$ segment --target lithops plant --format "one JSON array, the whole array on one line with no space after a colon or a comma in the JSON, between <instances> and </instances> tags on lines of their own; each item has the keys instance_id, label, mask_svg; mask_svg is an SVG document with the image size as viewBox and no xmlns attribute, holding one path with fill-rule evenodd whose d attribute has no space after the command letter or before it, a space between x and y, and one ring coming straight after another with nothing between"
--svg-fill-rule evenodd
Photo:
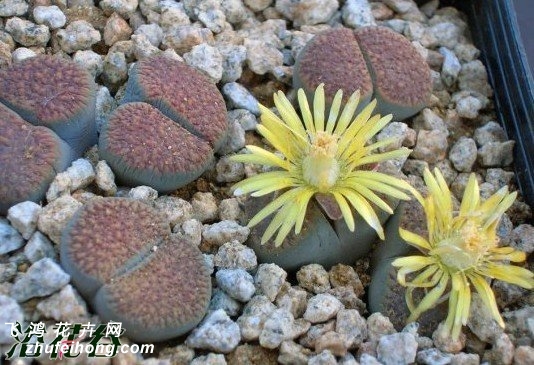
<instances>
[{"instance_id":1,"label":"lithops plant","mask_svg":"<svg viewBox=\"0 0 534 365\"><path fill-rule=\"evenodd\" d=\"M394 120L401 120L413 115L426 106L431 95L432 86L429 67L424 59L407 39L388 28L372 26L353 30L345 28L336 28L316 35L301 52L296 61L294 73L294 85L301 87L310 95L320 83L325 83L326 97L327 103L339 88L349 94L357 89L361 89L362 105L374 98L378 101L376 112L383 115L392 114Z\"/></svg>"},{"instance_id":2,"label":"lithops plant","mask_svg":"<svg viewBox=\"0 0 534 365\"><path fill-rule=\"evenodd\" d=\"M159 55L138 61L130 72L123 103L139 101L149 103L156 107L165 115L199 137L209 142L216 151L225 140L228 126L225 102L215 84L195 69L183 63L163 55Z\"/></svg>"},{"instance_id":3,"label":"lithops plant","mask_svg":"<svg viewBox=\"0 0 534 365\"><path fill-rule=\"evenodd\" d=\"M119 179L126 184L132 186L147 185L163 192L171 191L192 181L202 174L209 165L213 157L213 151L209 143L191 133L164 115L157 109L150 104L139 102L134 102L121 105L116 109L102 129L99 139L99 147L100 157L107 161Z\"/></svg>"},{"instance_id":4,"label":"lithops plant","mask_svg":"<svg viewBox=\"0 0 534 365\"><path fill-rule=\"evenodd\" d=\"M84 205L71 220L63 233L60 249L62 265L80 292L95 308L101 319L122 322L126 330L125 335L135 341L156 342L179 336L187 332L200 322L207 309L211 294L211 280L202 255L198 248L171 235L169 224L155 209L141 202L124 198L96 198Z\"/></svg>"},{"instance_id":5,"label":"lithops plant","mask_svg":"<svg viewBox=\"0 0 534 365\"><path fill-rule=\"evenodd\" d=\"M379 147L393 143L392 139L371 143L372 137L391 121L391 116L372 115L376 102L369 103L360 113L356 113L360 96L358 91L351 95L343 109L341 107L343 91L338 91L335 95L327 118L325 114L325 93L322 83L316 90L311 111L305 92L299 88L298 97L302 120L282 91L274 95L274 101L281 118L260 104L261 121L256 130L277 150L276 154L256 146L246 146L250 153L232 157L236 161L259 164L271 167L272 171L260 173L236 184L233 188L235 195L250 193L255 197L264 196L274 192L280 192L278 196L256 213L249 223L251 228L274 213L274 217L264 231L260 244L266 244L276 234L274 241L264 246L254 244L259 255L270 255L273 262L279 263L282 257L290 252L304 252L333 251L341 246L340 241L353 243L353 256L346 250L337 252L336 260L343 262L350 256L351 261L368 252L377 235L384 240L382 224L393 209L380 194L393 199L410 199L406 193L411 189L408 183L396 177L377 171L377 164L393 159L406 157L411 151L405 148L381 153L375 152ZM292 229L299 238L286 242L292 249L279 248ZM302 258L292 255L283 261L299 262ZM386 213L380 217L375 211L375 207ZM324 230L315 232L314 226L325 226ZM308 206L313 197L318 204L311 204L309 212ZM295 244L308 246L297 250ZM377 233L369 235L369 227ZM315 210L319 205L323 211ZM334 221L329 223L326 216ZM335 235L338 239L332 240Z\"/></svg>"},{"instance_id":6,"label":"lithops plant","mask_svg":"<svg viewBox=\"0 0 534 365\"><path fill-rule=\"evenodd\" d=\"M97 137L95 120L96 85L90 73L72 61L57 57L43 55L27 59L21 62L16 63L5 69L0 69L0 101L16 112L25 120L33 124L48 127L69 144L76 153L80 155L96 142Z\"/></svg>"},{"instance_id":7,"label":"lithops plant","mask_svg":"<svg viewBox=\"0 0 534 365\"><path fill-rule=\"evenodd\" d=\"M33 125L25 121L16 113L0 103L0 214L6 214L8 208L17 203L28 200L38 202L44 198L46 192L56 173L67 168L73 159L73 150L52 131L46 128Z\"/></svg>"}]
</instances>

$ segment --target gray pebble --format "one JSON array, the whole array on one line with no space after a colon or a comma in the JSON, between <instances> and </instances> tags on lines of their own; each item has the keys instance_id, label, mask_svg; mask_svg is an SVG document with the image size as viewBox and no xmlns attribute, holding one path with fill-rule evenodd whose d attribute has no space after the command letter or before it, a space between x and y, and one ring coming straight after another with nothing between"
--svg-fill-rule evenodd
<instances>
[{"instance_id":1,"label":"gray pebble","mask_svg":"<svg viewBox=\"0 0 534 365\"><path fill-rule=\"evenodd\" d=\"M287 278L287 274L285 270L275 264L260 264L256 273L254 280L259 293L264 294L269 300L274 301L281 288Z\"/></svg>"},{"instance_id":2,"label":"gray pebble","mask_svg":"<svg viewBox=\"0 0 534 365\"><path fill-rule=\"evenodd\" d=\"M10 281L16 276L18 271L17 264L18 263L13 262L10 262L6 263L0 263L0 283L6 283Z\"/></svg>"},{"instance_id":3,"label":"gray pebble","mask_svg":"<svg viewBox=\"0 0 534 365\"><path fill-rule=\"evenodd\" d=\"M127 19L130 17L130 14L134 13L139 4L139 0L102 0L99 4L100 8L104 10L107 15L111 14L114 12L116 12L124 18Z\"/></svg>"},{"instance_id":4,"label":"gray pebble","mask_svg":"<svg viewBox=\"0 0 534 365\"><path fill-rule=\"evenodd\" d=\"M5 29L13 38L16 42L26 47L37 46L46 46L50 38L50 32L48 27L44 25L38 25L30 21L15 17L14 17L7 20L5 24Z\"/></svg>"},{"instance_id":5,"label":"gray pebble","mask_svg":"<svg viewBox=\"0 0 534 365\"><path fill-rule=\"evenodd\" d=\"M70 188L71 192L76 190L81 189L86 187L94 181L95 177L95 172L92 165L88 160L84 158L80 158L72 162L71 166L65 171L71 182Z\"/></svg>"},{"instance_id":6,"label":"gray pebble","mask_svg":"<svg viewBox=\"0 0 534 365\"><path fill-rule=\"evenodd\" d=\"M404 364L412 363L415 361L417 350L417 343L414 336L409 333L393 333L395 334L386 335L380 338L377 348L377 359L385 365Z\"/></svg>"},{"instance_id":7,"label":"gray pebble","mask_svg":"<svg viewBox=\"0 0 534 365\"><path fill-rule=\"evenodd\" d=\"M507 141L505 142L489 142L482 146L478 151L478 160L481 166L488 167L502 167L510 165L513 161L513 150L515 143L514 141Z\"/></svg>"},{"instance_id":8,"label":"gray pebble","mask_svg":"<svg viewBox=\"0 0 534 365\"><path fill-rule=\"evenodd\" d=\"M330 319L336 316L339 311L343 308L343 304L336 298L332 294L322 293L314 296L309 299L306 310L302 317L312 323L316 323L325 322Z\"/></svg>"},{"instance_id":9,"label":"gray pebble","mask_svg":"<svg viewBox=\"0 0 534 365\"><path fill-rule=\"evenodd\" d=\"M479 60L476 60L463 64L458 77L458 85L460 90L475 91L489 98L492 94L492 89L487 80L487 73L484 64Z\"/></svg>"},{"instance_id":10,"label":"gray pebble","mask_svg":"<svg viewBox=\"0 0 534 365\"><path fill-rule=\"evenodd\" d=\"M170 224L171 228L175 227L176 225L184 223L186 221L191 219L193 214L193 209L190 203L178 197L172 196L168 196L164 195L157 198L154 203L154 207L165 216Z\"/></svg>"},{"instance_id":11,"label":"gray pebble","mask_svg":"<svg viewBox=\"0 0 534 365\"><path fill-rule=\"evenodd\" d=\"M418 131L421 129L424 129L430 131L435 130L439 130L444 132L448 132L447 126L444 120L431 109L426 107L414 120L414 129Z\"/></svg>"},{"instance_id":12,"label":"gray pebble","mask_svg":"<svg viewBox=\"0 0 534 365\"><path fill-rule=\"evenodd\" d=\"M57 33L59 44L62 50L67 53L73 53L79 50L88 50L96 43L100 42L101 38L100 32L94 28L91 24L84 20L76 20L68 24L65 29L60 29Z\"/></svg>"},{"instance_id":13,"label":"gray pebble","mask_svg":"<svg viewBox=\"0 0 534 365\"><path fill-rule=\"evenodd\" d=\"M303 289L297 286L287 288L283 287L276 297L276 305L280 308L284 308L288 310L292 313L295 318L301 317L304 313L306 309L308 297L308 293Z\"/></svg>"},{"instance_id":14,"label":"gray pebble","mask_svg":"<svg viewBox=\"0 0 534 365\"><path fill-rule=\"evenodd\" d=\"M416 359L418 364L431 365L446 365L451 363L452 355L443 353L437 349L433 348L429 348L431 349L427 349L417 352Z\"/></svg>"},{"instance_id":15,"label":"gray pebble","mask_svg":"<svg viewBox=\"0 0 534 365\"><path fill-rule=\"evenodd\" d=\"M229 295L229 296L242 302L246 302L250 300L256 291L253 278L250 274L243 269L219 269L216 274L217 285Z\"/></svg>"},{"instance_id":16,"label":"gray pebble","mask_svg":"<svg viewBox=\"0 0 534 365\"><path fill-rule=\"evenodd\" d=\"M360 314L357 310L353 309L342 309L337 313L337 317L335 330L337 333L345 335L349 343L349 347L352 348L358 347L366 340L367 336L367 326L366 321Z\"/></svg>"},{"instance_id":17,"label":"gray pebble","mask_svg":"<svg viewBox=\"0 0 534 365\"><path fill-rule=\"evenodd\" d=\"M529 224L522 224L513 229L511 236L511 241L510 246L516 249L524 252L528 254L534 252L534 227Z\"/></svg>"},{"instance_id":18,"label":"gray pebble","mask_svg":"<svg viewBox=\"0 0 534 365\"><path fill-rule=\"evenodd\" d=\"M318 354L310 357L308 361L308 365L337 365L337 362L335 356L328 350L324 350Z\"/></svg>"},{"instance_id":19,"label":"gray pebble","mask_svg":"<svg viewBox=\"0 0 534 365\"><path fill-rule=\"evenodd\" d=\"M63 27L66 23L66 17L59 7L54 5L50 6L36 6L33 11L33 16L35 21L39 24L43 24L47 26L51 29L57 29Z\"/></svg>"},{"instance_id":20,"label":"gray pebble","mask_svg":"<svg viewBox=\"0 0 534 365\"><path fill-rule=\"evenodd\" d=\"M280 346L283 341L292 339L293 335L293 329L294 319L292 314L288 311L284 309L275 309L269 316L265 322L259 338L260 345L265 348L274 349Z\"/></svg>"},{"instance_id":21,"label":"gray pebble","mask_svg":"<svg viewBox=\"0 0 534 365\"><path fill-rule=\"evenodd\" d=\"M203 320L201 324L196 327L186 339L185 344L190 347L195 348L209 350L222 353L228 353L234 350L241 340L241 336L239 326L229 318L222 308L211 313Z\"/></svg>"},{"instance_id":22,"label":"gray pebble","mask_svg":"<svg viewBox=\"0 0 534 365\"><path fill-rule=\"evenodd\" d=\"M244 109L236 109L228 111L228 120L238 122L242 127L246 131L256 130L257 122L256 116L248 110Z\"/></svg>"},{"instance_id":23,"label":"gray pebble","mask_svg":"<svg viewBox=\"0 0 534 365\"><path fill-rule=\"evenodd\" d=\"M45 206L42 210L38 220L38 229L49 237L54 243L58 244L60 243L63 230L77 210L83 205L81 203L69 195L64 195Z\"/></svg>"},{"instance_id":24,"label":"gray pebble","mask_svg":"<svg viewBox=\"0 0 534 365\"><path fill-rule=\"evenodd\" d=\"M35 230L36 230L38 217L42 209L42 207L34 202L30 201L26 201L17 204L9 208L7 214L7 218L10 222L12 226L18 230L24 239L29 239Z\"/></svg>"},{"instance_id":25,"label":"gray pebble","mask_svg":"<svg viewBox=\"0 0 534 365\"><path fill-rule=\"evenodd\" d=\"M240 243L244 243L247 239L250 233L250 229L245 226L240 226L237 222L228 220L219 222L209 225L205 225L203 228L202 235L205 242L212 245L220 246L227 242L235 240Z\"/></svg>"},{"instance_id":26,"label":"gray pebble","mask_svg":"<svg viewBox=\"0 0 534 365\"><path fill-rule=\"evenodd\" d=\"M128 197L133 199L140 200L148 202L153 202L158 196L158 192L154 189L148 186L139 186L133 188L129 190L128 195Z\"/></svg>"},{"instance_id":27,"label":"gray pebble","mask_svg":"<svg viewBox=\"0 0 534 365\"><path fill-rule=\"evenodd\" d=\"M189 365L226 365L227 363L225 359L224 355L220 354L209 353L208 355L200 356L194 359L190 362L189 361Z\"/></svg>"},{"instance_id":28,"label":"gray pebble","mask_svg":"<svg viewBox=\"0 0 534 365\"><path fill-rule=\"evenodd\" d=\"M213 83L217 83L221 80L223 71L223 58L218 49L207 44L203 43L193 47L190 52L183 54L184 62L195 68L208 77Z\"/></svg>"},{"instance_id":29,"label":"gray pebble","mask_svg":"<svg viewBox=\"0 0 534 365\"><path fill-rule=\"evenodd\" d=\"M13 63L18 63L30 58L34 57L38 54L29 48L21 47L13 51L12 55L12 59Z\"/></svg>"},{"instance_id":30,"label":"gray pebble","mask_svg":"<svg viewBox=\"0 0 534 365\"><path fill-rule=\"evenodd\" d=\"M196 246L200 245L202 238L202 223L195 219L189 219L185 221L180 225L175 225L172 231L178 235L178 236Z\"/></svg>"},{"instance_id":31,"label":"gray pebble","mask_svg":"<svg viewBox=\"0 0 534 365\"><path fill-rule=\"evenodd\" d=\"M228 109L245 109L256 115L260 113L257 99L243 86L236 82L232 82L224 85L222 89L222 92L226 99L228 104Z\"/></svg>"},{"instance_id":32,"label":"gray pebble","mask_svg":"<svg viewBox=\"0 0 534 365\"><path fill-rule=\"evenodd\" d=\"M57 321L70 322L70 323L87 321L89 316L86 305L84 301L71 285L65 285L60 291L41 301L37 305L36 310L46 318L53 319Z\"/></svg>"},{"instance_id":33,"label":"gray pebble","mask_svg":"<svg viewBox=\"0 0 534 365\"><path fill-rule=\"evenodd\" d=\"M219 205L219 216L220 220L233 220L237 221L241 216L243 212L240 207L239 202L237 198L228 198L222 200Z\"/></svg>"},{"instance_id":34,"label":"gray pebble","mask_svg":"<svg viewBox=\"0 0 534 365\"><path fill-rule=\"evenodd\" d=\"M460 62L453 51L445 47L440 47L439 52L444 57L442 67L441 73L441 77L444 83L449 87L453 85L456 81L458 76L461 69L461 65Z\"/></svg>"},{"instance_id":35,"label":"gray pebble","mask_svg":"<svg viewBox=\"0 0 534 365\"><path fill-rule=\"evenodd\" d=\"M221 156L227 154L241 150L245 145L245 131L242 125L238 122L234 120L229 120L228 127L227 137L225 142L218 152Z\"/></svg>"},{"instance_id":36,"label":"gray pebble","mask_svg":"<svg viewBox=\"0 0 534 365\"><path fill-rule=\"evenodd\" d=\"M461 137L451 148L449 152L449 159L454 166L457 171L464 172L470 172L477 158L477 149L476 142L471 138L465 137Z\"/></svg>"},{"instance_id":37,"label":"gray pebble","mask_svg":"<svg viewBox=\"0 0 534 365\"><path fill-rule=\"evenodd\" d=\"M297 273L297 280L300 286L305 289L316 294L325 292L330 288L330 284L328 272L319 264L309 264L301 267Z\"/></svg>"},{"instance_id":38,"label":"gray pebble","mask_svg":"<svg viewBox=\"0 0 534 365\"><path fill-rule=\"evenodd\" d=\"M347 0L344 5L342 9L342 18L345 25L352 28L357 28L365 26L372 26L376 25L376 23L372 13L370 4L369 4L368 0Z\"/></svg>"},{"instance_id":39,"label":"gray pebble","mask_svg":"<svg viewBox=\"0 0 534 365\"><path fill-rule=\"evenodd\" d=\"M463 32L461 28L455 24L450 22L442 22L433 25L427 28L427 34L435 40L435 45L440 46L446 47L450 49L454 48Z\"/></svg>"},{"instance_id":40,"label":"gray pebble","mask_svg":"<svg viewBox=\"0 0 534 365\"><path fill-rule=\"evenodd\" d=\"M237 322L239 326L243 340L248 341L253 341L258 339L263 328L264 323L268 317L276 308L274 304L272 304L268 298L262 295L256 295L246 304L243 310L243 314L238 318Z\"/></svg>"},{"instance_id":41,"label":"gray pebble","mask_svg":"<svg viewBox=\"0 0 534 365\"><path fill-rule=\"evenodd\" d=\"M103 57L95 52L91 50L80 50L75 52L73 56L73 60L79 65L88 70L92 75L95 78L99 76L102 73L104 65ZM98 95L102 88L106 88L102 86L99 89L97 96L97 105L96 120L97 130L100 131L102 123L102 120L99 120L98 105Z\"/></svg>"},{"instance_id":42,"label":"gray pebble","mask_svg":"<svg viewBox=\"0 0 534 365\"><path fill-rule=\"evenodd\" d=\"M257 258L254 250L234 240L235 241L228 242L222 245L219 249L214 258L214 263L217 268L240 268L249 271L254 270L257 266Z\"/></svg>"},{"instance_id":43,"label":"gray pebble","mask_svg":"<svg viewBox=\"0 0 534 365\"><path fill-rule=\"evenodd\" d=\"M4 344L8 345L14 343L15 339L11 335L11 326L6 323L11 323L15 324L17 322L22 323L24 319L24 314L22 309L18 303L12 298L8 296L0 294L0 308L3 308L0 312L0 323L2 324L0 327L0 344L4 345Z\"/></svg>"},{"instance_id":44,"label":"gray pebble","mask_svg":"<svg viewBox=\"0 0 534 365\"><path fill-rule=\"evenodd\" d=\"M243 179L245 175L244 164L240 162L236 162L225 156L218 161L216 165L216 171L217 173L216 178L218 182L224 182L226 183L239 181Z\"/></svg>"},{"instance_id":45,"label":"gray pebble","mask_svg":"<svg viewBox=\"0 0 534 365\"><path fill-rule=\"evenodd\" d=\"M212 295L208 309L208 311L215 311L219 309L223 310L230 316L236 316L240 313L242 305L238 301L231 297L223 291L219 289L214 289Z\"/></svg>"},{"instance_id":46,"label":"gray pebble","mask_svg":"<svg viewBox=\"0 0 534 365\"><path fill-rule=\"evenodd\" d=\"M247 50L247 57L246 62L251 71L259 75L263 75L274 70L277 67L283 65L283 53L274 46L267 44L263 40L245 39L244 44ZM249 109L250 111L254 112L253 110Z\"/></svg>"},{"instance_id":47,"label":"gray pebble","mask_svg":"<svg viewBox=\"0 0 534 365\"><path fill-rule=\"evenodd\" d=\"M25 15L28 10L29 6L28 2L24 0L3 0L0 4L0 17L4 17L19 16Z\"/></svg>"},{"instance_id":48,"label":"gray pebble","mask_svg":"<svg viewBox=\"0 0 534 365\"><path fill-rule=\"evenodd\" d=\"M382 365L382 363L378 361L375 357L367 353L363 353L360 358L360 365Z\"/></svg>"},{"instance_id":49,"label":"gray pebble","mask_svg":"<svg viewBox=\"0 0 534 365\"><path fill-rule=\"evenodd\" d=\"M392 334L396 332L394 327L389 318L378 312L372 314L367 318L368 336L370 341L378 341L383 335Z\"/></svg>"},{"instance_id":50,"label":"gray pebble","mask_svg":"<svg viewBox=\"0 0 534 365\"><path fill-rule=\"evenodd\" d=\"M279 355L277 360L279 364L286 365L308 365L308 358L311 351L296 343L288 340L281 343L279 351Z\"/></svg>"},{"instance_id":51,"label":"gray pebble","mask_svg":"<svg viewBox=\"0 0 534 365\"><path fill-rule=\"evenodd\" d=\"M215 198L212 193L208 192L198 192L193 195L191 203L193 208L193 217L197 219L203 223L215 220L218 215L218 211L217 202Z\"/></svg>"},{"instance_id":52,"label":"gray pebble","mask_svg":"<svg viewBox=\"0 0 534 365\"><path fill-rule=\"evenodd\" d=\"M23 302L35 297L41 297L49 295L64 287L70 281L70 276L63 271L61 267L50 258L44 258L31 265L27 272L21 276L14 284L11 291L11 296L19 302Z\"/></svg>"},{"instance_id":53,"label":"gray pebble","mask_svg":"<svg viewBox=\"0 0 534 365\"><path fill-rule=\"evenodd\" d=\"M110 52L105 56L103 64L103 68L102 77L104 81L106 86L111 87L121 84L127 79L128 75L128 65L125 54L122 52L115 51L117 52Z\"/></svg>"},{"instance_id":54,"label":"gray pebble","mask_svg":"<svg viewBox=\"0 0 534 365\"><path fill-rule=\"evenodd\" d=\"M498 123L493 121L490 121L481 127L477 128L474 132L474 138L478 146L483 146L490 142L506 142L506 134L503 128Z\"/></svg>"},{"instance_id":55,"label":"gray pebble","mask_svg":"<svg viewBox=\"0 0 534 365\"><path fill-rule=\"evenodd\" d=\"M162 28L158 25L153 23L151 24L145 24L141 25L135 30L134 34L138 35L140 34L144 35L153 46L158 47L161 43L163 39L164 34Z\"/></svg>"},{"instance_id":56,"label":"gray pebble","mask_svg":"<svg viewBox=\"0 0 534 365\"><path fill-rule=\"evenodd\" d=\"M385 139L394 138L393 142L385 146L378 148L379 152L386 152L398 149L405 145L405 141L409 139L409 134L415 133L407 124L400 122L391 122L383 129L377 134L377 142ZM415 139L415 134L412 138Z\"/></svg>"},{"instance_id":57,"label":"gray pebble","mask_svg":"<svg viewBox=\"0 0 534 365\"><path fill-rule=\"evenodd\" d=\"M450 364L453 365L479 365L480 363L480 357L478 354L470 353L465 353L461 352L457 354L455 354L452 356Z\"/></svg>"},{"instance_id":58,"label":"gray pebble","mask_svg":"<svg viewBox=\"0 0 534 365\"><path fill-rule=\"evenodd\" d=\"M442 160L445 158L448 146L447 137L448 133L438 130L427 131L425 130L420 130L418 134L416 145L412 153L412 156L417 159L423 160L431 164Z\"/></svg>"},{"instance_id":59,"label":"gray pebble","mask_svg":"<svg viewBox=\"0 0 534 365\"><path fill-rule=\"evenodd\" d=\"M483 107L483 105L479 99L471 95L467 95L458 99L456 102L456 110L459 116L463 118L470 119L474 119L478 117L480 111Z\"/></svg>"},{"instance_id":60,"label":"gray pebble","mask_svg":"<svg viewBox=\"0 0 534 365\"><path fill-rule=\"evenodd\" d=\"M470 311L468 319L467 325L472 332L481 340L485 342L490 342L497 336L502 333L502 329L492 317L490 312L480 297L477 293L472 293Z\"/></svg>"},{"instance_id":61,"label":"gray pebble","mask_svg":"<svg viewBox=\"0 0 534 365\"><path fill-rule=\"evenodd\" d=\"M98 188L102 191L105 196L114 196L117 191L117 186L115 183L115 177L113 172L107 163L103 159L96 164L95 170L95 181Z\"/></svg>"},{"instance_id":62,"label":"gray pebble","mask_svg":"<svg viewBox=\"0 0 534 365\"><path fill-rule=\"evenodd\" d=\"M47 237L37 230L31 237L27 243L24 248L24 254L32 264L44 258L48 258L56 260L57 256L56 252L53 245Z\"/></svg>"},{"instance_id":63,"label":"gray pebble","mask_svg":"<svg viewBox=\"0 0 534 365\"><path fill-rule=\"evenodd\" d=\"M229 44L223 43L225 44L217 44L216 46L220 53L223 58L223 68L221 80L222 83L228 83L237 81L242 75L243 67L246 57L247 50L244 46L238 45Z\"/></svg>"},{"instance_id":64,"label":"gray pebble","mask_svg":"<svg viewBox=\"0 0 534 365\"><path fill-rule=\"evenodd\" d=\"M210 275L213 274L214 270L214 255L212 254L207 254L203 253L204 263L206 266Z\"/></svg>"},{"instance_id":65,"label":"gray pebble","mask_svg":"<svg viewBox=\"0 0 534 365\"><path fill-rule=\"evenodd\" d=\"M9 224L8 219L0 218L0 255L2 255L18 249L24 245L25 241L21 234L12 226Z\"/></svg>"}]
</instances>

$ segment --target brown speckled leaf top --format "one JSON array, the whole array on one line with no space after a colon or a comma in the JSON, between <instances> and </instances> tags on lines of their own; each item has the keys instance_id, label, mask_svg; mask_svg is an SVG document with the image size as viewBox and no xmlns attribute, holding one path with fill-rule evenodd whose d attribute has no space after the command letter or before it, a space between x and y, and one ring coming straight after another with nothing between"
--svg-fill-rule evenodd
<instances>
[{"instance_id":1,"label":"brown speckled leaf top","mask_svg":"<svg viewBox=\"0 0 534 365\"><path fill-rule=\"evenodd\" d=\"M146 265L139 267L136 271L119 278L106 286L109 297L115 311L126 317L135 318L143 325L153 327L164 327L170 325L180 325L198 318L203 315L211 293L211 280L206 268L202 254L198 248L173 236L161 246L157 250ZM139 305L139 303L146 303L146 305Z\"/></svg>"},{"instance_id":2,"label":"brown speckled leaf top","mask_svg":"<svg viewBox=\"0 0 534 365\"><path fill-rule=\"evenodd\" d=\"M183 63L164 56L157 56L148 58L138 63L139 80L146 93L147 101L151 103L161 100L166 104L176 113L185 117L200 135L211 143L218 141L225 132L227 128L226 106L222 97L216 86L203 75L193 68Z\"/></svg>"},{"instance_id":3,"label":"brown speckled leaf top","mask_svg":"<svg viewBox=\"0 0 534 365\"><path fill-rule=\"evenodd\" d=\"M71 259L78 267L84 273L97 278L103 282L110 280L116 273L118 269L124 269L125 262L148 248L160 243L163 237L170 234L170 229L167 222L156 210L141 202L123 198L97 198L88 202L79 212L72 224L69 234L68 248Z\"/></svg>"},{"instance_id":4,"label":"brown speckled leaf top","mask_svg":"<svg viewBox=\"0 0 534 365\"><path fill-rule=\"evenodd\" d=\"M58 143L59 139L53 132L43 127L36 127L28 123L2 104L0 104L0 201L19 201L33 192L46 178L51 179L55 174L54 168L55 162L59 157L60 149Z\"/></svg>"},{"instance_id":5,"label":"brown speckled leaf top","mask_svg":"<svg viewBox=\"0 0 534 365\"><path fill-rule=\"evenodd\" d=\"M321 83L325 83L325 93L329 101L340 88L344 91L343 97L345 101L355 90L360 89L361 95L370 95L373 89L371 78L367 70L366 64L352 30L344 28L327 31L315 36L301 54L299 60L299 77L304 86L309 90L314 90Z\"/></svg>"},{"instance_id":6,"label":"brown speckled leaf top","mask_svg":"<svg viewBox=\"0 0 534 365\"><path fill-rule=\"evenodd\" d=\"M192 134L164 115L150 104L137 102L122 105L115 111L109 121L106 135L109 152L120 157L130 166L140 169L149 169L161 174L167 173L188 172L194 167L199 167L206 163L212 156L212 149L208 143Z\"/></svg>"},{"instance_id":7,"label":"brown speckled leaf top","mask_svg":"<svg viewBox=\"0 0 534 365\"><path fill-rule=\"evenodd\" d=\"M87 106L88 98L93 87L91 78L89 73L72 61L65 60L58 57L46 56L42 55L31 58L0 71L0 99L31 114L37 120L29 120L30 122L47 126L56 122L66 121Z\"/></svg>"},{"instance_id":8,"label":"brown speckled leaf top","mask_svg":"<svg viewBox=\"0 0 534 365\"><path fill-rule=\"evenodd\" d=\"M363 52L370 62L370 66L374 74L376 91L380 92L383 97L398 104L416 106L426 102L430 95L432 84L430 78L430 71L426 62L408 40L401 35L385 27L367 27L354 31Z\"/></svg>"}]
</instances>

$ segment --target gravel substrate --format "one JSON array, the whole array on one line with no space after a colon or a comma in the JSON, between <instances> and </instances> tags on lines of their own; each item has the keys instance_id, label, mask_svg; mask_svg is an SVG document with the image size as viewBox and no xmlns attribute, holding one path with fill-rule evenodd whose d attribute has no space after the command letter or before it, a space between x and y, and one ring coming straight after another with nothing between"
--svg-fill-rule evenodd
<instances>
[{"instance_id":1,"label":"gravel substrate","mask_svg":"<svg viewBox=\"0 0 534 365\"><path fill-rule=\"evenodd\" d=\"M507 140L505 131L496 121L492 91L477 48L471 43L465 17L454 8L440 8L439 0L431 0L419 7L411 0L186 0L179 2L168 0L1 0L0 5L0 69L42 53L72 59L90 71L98 84L96 116L98 130L123 97L129 69L137 61L162 52L203 72L220 89L228 108L229 134L213 165L198 180L166 196L147 186L128 188L116 184L113 172L94 147L53 180L42 205L26 201L12 207L5 218L0 216L0 352L5 353L13 342L5 322L45 322L49 328L57 322L100 323L77 292L59 264L58 247L64 227L79 207L96 196L118 196L136 199L154 207L167 217L173 233L199 246L212 273L213 290L209 311L202 322L186 336L157 345L153 355L118 354L114 359L64 359L53 363L108 364L389 364L534 364L534 292L494 280L492 286L507 327L503 330L487 315L480 300L473 299L470 319L458 342L442 337L439 328L431 334L419 334L417 323L396 329L385 315L366 311L365 290L369 283L369 261L363 259L350 266L339 264L327 270L318 264L305 265L293 276L274 264L258 262L253 250L244 245L250 233L243 218L243 197L233 197L228 190L232 184L256 173L259 167L230 161L227 156L242 150L246 143L262 144L254 130L259 116L258 102L272 107L272 94L281 89L293 98L292 73L295 59L308 40L324 29L343 26L353 28L376 24L388 27L408 38L430 65L434 92L429 106L407 121L391 123L377 135L378 140L396 136L400 145L414 149L402 169L415 188L423 186L422 173L425 167L439 166L456 198L461 199L470 172L475 172L484 198L506 185L516 191L513 169L513 141ZM532 209L519 198L501 221L498 233L503 242L530 255L534 250L534 227L528 224ZM30 359L17 359L11 363L30 364ZM43 356L38 362L51 363ZM534 266L531 258L526 267Z\"/></svg>"}]
</instances>

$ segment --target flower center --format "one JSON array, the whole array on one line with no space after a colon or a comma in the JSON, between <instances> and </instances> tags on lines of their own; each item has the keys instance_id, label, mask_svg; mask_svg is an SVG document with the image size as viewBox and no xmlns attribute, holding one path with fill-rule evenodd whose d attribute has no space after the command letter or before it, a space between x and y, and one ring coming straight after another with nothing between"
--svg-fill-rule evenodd
<instances>
[{"instance_id":1,"label":"flower center","mask_svg":"<svg viewBox=\"0 0 534 365\"><path fill-rule=\"evenodd\" d=\"M495 246L496 242L491 238L472 221L467 221L458 233L439 242L436 249L432 250L432 254L439 255L441 262L450 268L462 271L468 269L477 265L479 260L483 257L490 248Z\"/></svg>"},{"instance_id":2,"label":"flower center","mask_svg":"<svg viewBox=\"0 0 534 365\"><path fill-rule=\"evenodd\" d=\"M320 193L327 193L330 188L334 186L339 176L339 164L335 157L338 149L338 136L329 134L321 131L311 135L311 145L306 156L304 157L302 167L304 180L311 185L317 188Z\"/></svg>"}]
</instances>

